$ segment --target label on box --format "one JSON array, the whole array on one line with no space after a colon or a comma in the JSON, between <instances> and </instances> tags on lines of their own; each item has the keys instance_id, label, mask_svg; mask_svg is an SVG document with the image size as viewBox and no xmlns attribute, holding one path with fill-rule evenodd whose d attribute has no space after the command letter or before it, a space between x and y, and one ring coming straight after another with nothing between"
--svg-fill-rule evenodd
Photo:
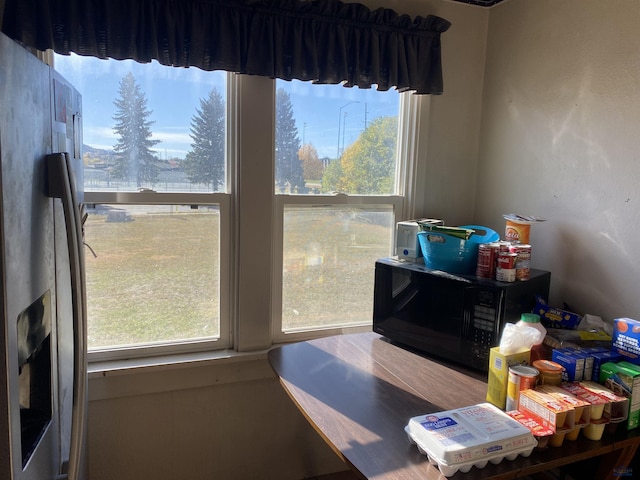
<instances>
[{"instance_id":1,"label":"label on box","mask_svg":"<svg viewBox=\"0 0 640 480\"><path fill-rule=\"evenodd\" d=\"M628 318L619 318L614 321L613 339L612 340L614 350L615 350L633 363L640 364L640 322L636 320Z\"/></svg>"},{"instance_id":2,"label":"label on box","mask_svg":"<svg viewBox=\"0 0 640 480\"><path fill-rule=\"evenodd\" d=\"M501 409L505 409L506 403L509 367L516 365L528 365L530 360L530 350L527 349L517 353L507 355L500 353L500 347L492 347L490 351L488 381L486 400Z\"/></svg>"},{"instance_id":3,"label":"label on box","mask_svg":"<svg viewBox=\"0 0 640 480\"><path fill-rule=\"evenodd\" d=\"M633 364L626 362L615 363L609 362L602 365L600 379L600 383L611 390L616 394L628 398L630 403L627 424L627 429L633 429L639 427L640 417L640 368Z\"/></svg>"},{"instance_id":4,"label":"label on box","mask_svg":"<svg viewBox=\"0 0 640 480\"><path fill-rule=\"evenodd\" d=\"M531 415L539 421L542 425L551 429L555 432L565 429L572 429L575 425L575 413L573 407L545 393L530 389L520 391L519 404L519 410Z\"/></svg>"},{"instance_id":5,"label":"label on box","mask_svg":"<svg viewBox=\"0 0 640 480\"><path fill-rule=\"evenodd\" d=\"M552 361L553 361L563 366L565 370L562 374L562 379L569 382L576 381L580 381L584 379L584 359L569 355L567 355L563 349L554 349L552 355Z\"/></svg>"}]
</instances>

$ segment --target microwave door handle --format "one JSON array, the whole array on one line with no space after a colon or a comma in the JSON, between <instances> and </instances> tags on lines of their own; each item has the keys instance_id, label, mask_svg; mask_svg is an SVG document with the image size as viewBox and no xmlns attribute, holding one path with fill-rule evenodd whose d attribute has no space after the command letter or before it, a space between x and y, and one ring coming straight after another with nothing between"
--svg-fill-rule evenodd
<instances>
[{"instance_id":1,"label":"microwave door handle","mask_svg":"<svg viewBox=\"0 0 640 480\"><path fill-rule=\"evenodd\" d=\"M80 476L82 449L83 444L86 413L87 376L86 321L86 306L84 258L82 254L83 237L80 207L77 201L75 185L69 156L66 152L47 155L48 185L50 197L61 198L62 202L66 229L70 263L71 289L73 317L74 359L73 405L72 412L71 434L68 467L66 474L60 475L58 479L78 480Z\"/></svg>"}]
</instances>

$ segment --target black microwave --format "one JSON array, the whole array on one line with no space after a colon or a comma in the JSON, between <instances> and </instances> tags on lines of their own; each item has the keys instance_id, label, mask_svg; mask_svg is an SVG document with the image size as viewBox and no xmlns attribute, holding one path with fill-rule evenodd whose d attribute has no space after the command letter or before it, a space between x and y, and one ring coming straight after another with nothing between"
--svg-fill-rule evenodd
<instances>
[{"instance_id":1,"label":"black microwave","mask_svg":"<svg viewBox=\"0 0 640 480\"><path fill-rule=\"evenodd\" d=\"M390 340L428 354L478 370L488 371L490 347L498 346L503 325L508 322L516 323L520 318L521 313L533 311L537 294L548 301L550 282L550 272L532 269L529 280L509 283L480 278L473 275L450 274L442 271L429 269L422 264L406 262L392 258L376 260L375 271L373 330Z\"/></svg>"}]
</instances>

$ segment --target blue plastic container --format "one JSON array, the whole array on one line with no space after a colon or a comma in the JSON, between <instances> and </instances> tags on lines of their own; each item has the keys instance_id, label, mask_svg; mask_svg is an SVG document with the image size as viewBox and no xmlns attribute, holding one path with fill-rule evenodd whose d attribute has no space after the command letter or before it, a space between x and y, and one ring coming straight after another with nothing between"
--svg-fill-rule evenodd
<instances>
[{"instance_id":1,"label":"blue plastic container","mask_svg":"<svg viewBox=\"0 0 640 480\"><path fill-rule=\"evenodd\" d=\"M427 231L418 233L418 238L423 255L425 266L435 270L440 270L451 273L469 274L475 272L477 264L478 250L478 244L498 241L500 237L498 233L487 227L474 225L464 225L463 228L476 230L467 241L444 233Z\"/></svg>"}]
</instances>

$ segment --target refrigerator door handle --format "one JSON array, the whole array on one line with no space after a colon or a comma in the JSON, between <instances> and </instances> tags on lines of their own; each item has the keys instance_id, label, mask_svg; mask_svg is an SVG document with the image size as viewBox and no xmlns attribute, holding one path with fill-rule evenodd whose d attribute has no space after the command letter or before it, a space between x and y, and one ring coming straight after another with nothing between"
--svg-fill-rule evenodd
<instances>
[{"instance_id":1,"label":"refrigerator door handle","mask_svg":"<svg viewBox=\"0 0 640 480\"><path fill-rule=\"evenodd\" d=\"M66 152L47 155L48 185L48 197L61 198L64 212L70 263L74 341L74 365L73 402L68 471L60 477L70 480L80 480L82 449L84 438L86 411L87 385L86 312L85 276L83 250L82 252L83 236L80 206L77 200L75 185L69 156Z\"/></svg>"}]
</instances>

